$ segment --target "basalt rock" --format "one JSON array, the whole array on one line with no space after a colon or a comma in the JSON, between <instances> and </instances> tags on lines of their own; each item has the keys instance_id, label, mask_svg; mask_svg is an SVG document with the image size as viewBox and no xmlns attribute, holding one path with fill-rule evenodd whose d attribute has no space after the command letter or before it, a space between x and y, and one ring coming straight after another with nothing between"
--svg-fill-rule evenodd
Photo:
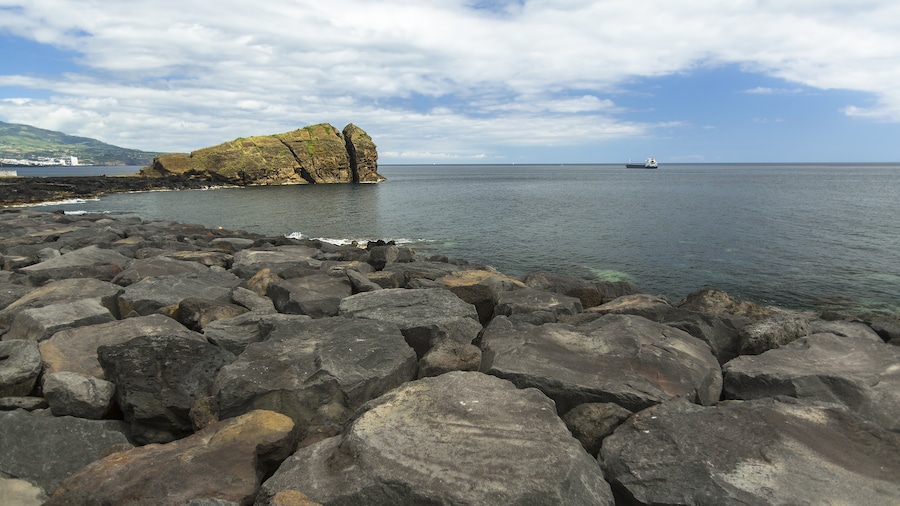
<instances>
[{"instance_id":1,"label":"basalt rock","mask_svg":"<svg viewBox=\"0 0 900 506\"><path fill-rule=\"evenodd\" d=\"M342 133L330 124L318 124L281 134L243 138L195 151L190 154L166 154L155 158L152 165L141 170L141 175L148 177L184 176L222 184L249 185L379 182L385 179L377 173L377 153L371 138L355 125L349 124Z\"/></svg>"}]
</instances>

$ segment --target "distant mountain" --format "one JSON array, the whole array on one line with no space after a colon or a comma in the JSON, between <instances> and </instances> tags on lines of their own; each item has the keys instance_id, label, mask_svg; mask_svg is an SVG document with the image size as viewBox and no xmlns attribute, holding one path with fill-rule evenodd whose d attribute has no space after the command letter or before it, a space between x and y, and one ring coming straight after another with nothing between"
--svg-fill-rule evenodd
<instances>
[{"instance_id":1,"label":"distant mountain","mask_svg":"<svg viewBox=\"0 0 900 506\"><path fill-rule=\"evenodd\" d=\"M150 165L155 157L162 154L118 147L89 138L73 136L58 132L21 124L11 124L0 121L0 157L6 165L12 160L44 161L48 159L68 159L77 156L79 165Z\"/></svg>"}]
</instances>

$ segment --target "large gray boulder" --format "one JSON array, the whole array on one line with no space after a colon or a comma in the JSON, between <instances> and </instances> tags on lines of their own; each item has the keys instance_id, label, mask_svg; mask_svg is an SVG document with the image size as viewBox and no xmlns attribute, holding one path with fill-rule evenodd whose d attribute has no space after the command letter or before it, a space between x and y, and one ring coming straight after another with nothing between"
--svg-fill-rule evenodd
<instances>
[{"instance_id":1,"label":"large gray boulder","mask_svg":"<svg viewBox=\"0 0 900 506\"><path fill-rule=\"evenodd\" d=\"M777 349L770 350L760 355L739 357L724 365L724 396L733 399L753 399L783 395L799 398L839 403L861 416L895 432L900 432L900 348L885 343L878 338L842 336L823 332L799 339Z\"/></svg>"},{"instance_id":2,"label":"large gray boulder","mask_svg":"<svg viewBox=\"0 0 900 506\"><path fill-rule=\"evenodd\" d=\"M118 446L131 447L128 437L128 425L122 421L108 420L90 420L66 416L57 417L17 410L8 412L0 411L0 475L4 474L27 480L38 485L48 494L53 491L61 480L91 462L100 458L109 447Z\"/></svg>"},{"instance_id":3,"label":"large gray boulder","mask_svg":"<svg viewBox=\"0 0 900 506\"><path fill-rule=\"evenodd\" d=\"M810 316L799 313L782 311L747 325L740 330L740 355L756 355L789 343L799 338L809 335Z\"/></svg>"},{"instance_id":4,"label":"large gray boulder","mask_svg":"<svg viewBox=\"0 0 900 506\"><path fill-rule=\"evenodd\" d=\"M404 287L416 280L425 280L434 281L454 272L461 270L463 268L457 265L443 262L423 261L406 262L398 261L399 262L386 265L382 270L385 272L390 272L396 275L401 287Z\"/></svg>"},{"instance_id":5,"label":"large gray boulder","mask_svg":"<svg viewBox=\"0 0 900 506\"><path fill-rule=\"evenodd\" d=\"M173 308L183 300L189 298L202 298L230 304L232 290L241 284L241 279L231 273L210 270L204 273L162 276L153 278L148 278L127 286L117 298L119 313L123 318L133 316L144 316L159 312L163 308Z\"/></svg>"},{"instance_id":6,"label":"large gray boulder","mask_svg":"<svg viewBox=\"0 0 900 506\"><path fill-rule=\"evenodd\" d=\"M275 474L262 485L256 505L275 505L272 499L279 491L296 490L320 504L412 505L431 504L476 504L613 505L613 497L599 466L570 434L555 412L552 401L535 389L520 390L509 382L476 372L453 372L409 383L382 396L367 405L367 410L341 435L302 449L286 460Z\"/></svg>"},{"instance_id":7,"label":"large gray boulder","mask_svg":"<svg viewBox=\"0 0 900 506\"><path fill-rule=\"evenodd\" d=\"M27 396L34 388L42 369L41 356L36 342L27 340L5 340L0 342L0 397L18 397Z\"/></svg>"},{"instance_id":8,"label":"large gray boulder","mask_svg":"<svg viewBox=\"0 0 900 506\"><path fill-rule=\"evenodd\" d=\"M607 478L621 496L629 498L629 504L733 504L765 506L775 504L871 504L886 505L900 503L900 483L897 479L897 470L900 466L900 435L864 422L838 405L770 398L751 401L726 401L714 407L702 407L680 399L667 402L636 414L603 441L600 457Z\"/></svg>"},{"instance_id":9,"label":"large gray boulder","mask_svg":"<svg viewBox=\"0 0 900 506\"><path fill-rule=\"evenodd\" d=\"M387 289L353 295L342 300L339 309L339 314L347 317L385 322L398 326L409 344L420 358L434 345L445 338L453 339L464 344L471 344L482 329L475 308L447 290L436 288L429 289Z\"/></svg>"},{"instance_id":10,"label":"large gray boulder","mask_svg":"<svg viewBox=\"0 0 900 506\"><path fill-rule=\"evenodd\" d=\"M279 312L291 314L304 314L314 318L336 316L342 299L352 294L352 286L346 277L337 277L324 274L314 274L307 276L288 279L269 285L267 294Z\"/></svg>"},{"instance_id":11,"label":"large gray boulder","mask_svg":"<svg viewBox=\"0 0 900 506\"><path fill-rule=\"evenodd\" d=\"M146 259L136 260L114 278L110 281L123 286L127 286L147 278L172 275L176 275L207 272L210 268L198 262L192 261L183 261L174 259L164 256L159 256Z\"/></svg>"},{"instance_id":12,"label":"large gray boulder","mask_svg":"<svg viewBox=\"0 0 900 506\"><path fill-rule=\"evenodd\" d=\"M170 505L199 504L210 505L251 504L256 495L262 477L269 475L295 449L296 437L292 421L286 416L268 411L254 411L243 416L215 423L184 439L162 445L147 445L115 453L87 465L61 482L46 505L50 506L93 505Z\"/></svg>"},{"instance_id":13,"label":"large gray boulder","mask_svg":"<svg viewBox=\"0 0 900 506\"><path fill-rule=\"evenodd\" d=\"M534 313L546 313L550 315L549 322L556 322L560 315L574 315L582 312L583 308L580 299L551 292L528 288L524 288L519 290L507 291L500 294L494 312L497 315L512 317Z\"/></svg>"},{"instance_id":14,"label":"large gray boulder","mask_svg":"<svg viewBox=\"0 0 900 506\"><path fill-rule=\"evenodd\" d=\"M440 278L440 282L448 289L466 302L474 305L477 311L482 325L487 324L494 315L494 310L501 293L526 287L524 283L516 279L495 271L486 269L459 270Z\"/></svg>"},{"instance_id":15,"label":"large gray boulder","mask_svg":"<svg viewBox=\"0 0 900 506\"><path fill-rule=\"evenodd\" d=\"M25 339L39 342L49 338L55 333L65 329L112 322L116 319L109 309L96 299L84 299L47 305L39 308L25 309L17 313L8 332L4 335L4 339Z\"/></svg>"},{"instance_id":16,"label":"large gray boulder","mask_svg":"<svg viewBox=\"0 0 900 506\"><path fill-rule=\"evenodd\" d=\"M308 246L298 245L287 245L265 250L253 249L246 249L239 251L234 255L232 266L264 264L297 264L306 262L315 258L319 251L318 249Z\"/></svg>"},{"instance_id":17,"label":"large gray boulder","mask_svg":"<svg viewBox=\"0 0 900 506\"><path fill-rule=\"evenodd\" d=\"M353 411L363 403L414 378L416 374L416 357L396 326L388 323L333 317L308 320L269 320L272 327L264 341L249 344L234 362L222 368L215 380L213 392L218 399L220 418L241 415L254 409L268 409L288 415L296 422L302 437L314 439L339 433Z\"/></svg>"},{"instance_id":18,"label":"large gray boulder","mask_svg":"<svg viewBox=\"0 0 900 506\"><path fill-rule=\"evenodd\" d=\"M163 443L191 434L194 428L190 413L194 401L211 395L213 381L220 368L236 359L234 355L210 343L176 336L153 336L135 338L122 343L98 347L98 358L107 379L116 385L116 399L126 421L130 422L135 440L141 443L159 442Z\"/></svg>"},{"instance_id":19,"label":"large gray boulder","mask_svg":"<svg viewBox=\"0 0 900 506\"><path fill-rule=\"evenodd\" d=\"M718 401L722 385L721 368L706 343L680 330L636 316L626 315L606 315L593 322L577 327L565 324L517 327L499 320L487 328L482 337L485 367L488 373L511 381L521 388L531 387L538 388L555 401L561 415L583 402L613 402L633 412L676 397L683 397L693 402L710 405Z\"/></svg>"},{"instance_id":20,"label":"large gray boulder","mask_svg":"<svg viewBox=\"0 0 900 506\"><path fill-rule=\"evenodd\" d=\"M116 298L123 288L107 281L85 278L83 279L65 279L54 281L33 289L0 311L0 334L7 332L17 314L23 310L43 307L49 305L89 299L94 299L100 302L103 306L111 309L116 307Z\"/></svg>"},{"instance_id":21,"label":"large gray boulder","mask_svg":"<svg viewBox=\"0 0 900 506\"><path fill-rule=\"evenodd\" d=\"M65 329L56 333L50 338L40 343L40 353L44 366L45 375L66 371L93 376L100 379L104 378L103 370L98 360L97 350L100 346L118 344L125 342L137 337L164 336L176 336L203 341L203 336L188 329L173 319L159 314L124 319L102 324Z\"/></svg>"},{"instance_id":22,"label":"large gray boulder","mask_svg":"<svg viewBox=\"0 0 900 506\"><path fill-rule=\"evenodd\" d=\"M33 285L38 285L51 279L74 278L84 278L89 277L109 281L125 269L132 260L113 250L101 248L95 245L91 245L36 264L21 268L19 272L26 274Z\"/></svg>"}]
</instances>

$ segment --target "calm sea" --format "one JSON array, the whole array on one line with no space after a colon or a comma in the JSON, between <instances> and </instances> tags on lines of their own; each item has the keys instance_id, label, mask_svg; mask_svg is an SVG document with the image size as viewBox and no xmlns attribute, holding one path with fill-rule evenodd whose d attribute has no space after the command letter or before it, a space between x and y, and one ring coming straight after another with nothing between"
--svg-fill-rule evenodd
<instances>
[{"instance_id":1,"label":"calm sea","mask_svg":"<svg viewBox=\"0 0 900 506\"><path fill-rule=\"evenodd\" d=\"M263 233L343 240L391 239L405 242L421 253L435 253L491 265L511 275L549 271L614 280L630 280L644 291L676 299L705 286L712 286L753 301L793 308L846 308L900 312L900 164L666 164L657 170L626 169L620 164L593 165L386 165L378 169L389 180L383 184L262 187L111 195L98 200L45 207L73 212L91 211L179 221ZM105 168L100 173L135 173L137 168Z\"/></svg>"}]
</instances>

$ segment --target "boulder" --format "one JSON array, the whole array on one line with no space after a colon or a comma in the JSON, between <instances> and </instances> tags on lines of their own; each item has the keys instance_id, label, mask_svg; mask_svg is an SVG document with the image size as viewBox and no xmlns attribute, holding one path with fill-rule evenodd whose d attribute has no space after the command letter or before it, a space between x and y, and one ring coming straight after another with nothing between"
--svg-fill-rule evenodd
<instances>
[{"instance_id":1,"label":"boulder","mask_svg":"<svg viewBox=\"0 0 900 506\"><path fill-rule=\"evenodd\" d=\"M603 439L612 434L614 430L630 416L632 412L614 403L586 403L575 407L567 412L562 418L575 438L579 440L587 452L596 457L601 447Z\"/></svg>"},{"instance_id":2,"label":"boulder","mask_svg":"<svg viewBox=\"0 0 900 506\"><path fill-rule=\"evenodd\" d=\"M519 390L511 383L476 372L453 372L406 384L369 403L365 412L341 435L300 450L292 456L262 485L257 504L271 506L273 497L280 491L295 490L322 504L410 505L429 504L472 504L613 505L613 498L599 467L572 436L555 413L553 402L534 389Z\"/></svg>"},{"instance_id":3,"label":"boulder","mask_svg":"<svg viewBox=\"0 0 900 506\"><path fill-rule=\"evenodd\" d=\"M494 311L496 315L512 316L538 312L551 314L550 322L555 322L559 315L574 315L582 312L583 308L580 300L576 298L531 288L522 288L524 289L503 292L499 295L497 304Z\"/></svg>"},{"instance_id":4,"label":"boulder","mask_svg":"<svg viewBox=\"0 0 900 506\"><path fill-rule=\"evenodd\" d=\"M284 278L274 272L269 268L262 268L254 273L247 281L248 288L258 295L261 296L265 296L268 292L268 287L273 284L282 281Z\"/></svg>"},{"instance_id":5,"label":"boulder","mask_svg":"<svg viewBox=\"0 0 900 506\"><path fill-rule=\"evenodd\" d=\"M194 262L207 267L221 268L226 269L232 265L233 260L233 256L227 252L217 251L202 250L200 251L173 251L163 253L163 256L168 257L177 261Z\"/></svg>"},{"instance_id":6,"label":"boulder","mask_svg":"<svg viewBox=\"0 0 900 506\"><path fill-rule=\"evenodd\" d=\"M241 284L241 279L228 272L219 272L211 270L203 273L166 276L145 279L124 288L117 300L119 313L123 318L134 316L144 316L159 312L162 309L179 304L182 300L193 297L217 301L226 303L230 303L232 290Z\"/></svg>"},{"instance_id":7,"label":"boulder","mask_svg":"<svg viewBox=\"0 0 900 506\"><path fill-rule=\"evenodd\" d=\"M45 376L43 382L43 393L54 416L71 416L89 419L101 419L109 412L116 388L114 384L98 378L73 372L62 371Z\"/></svg>"},{"instance_id":8,"label":"boulder","mask_svg":"<svg viewBox=\"0 0 900 506\"><path fill-rule=\"evenodd\" d=\"M92 376L101 379L105 377L98 359L97 351L100 346L119 344L137 337L166 336L174 336L203 341L203 336L188 329L171 318L157 314L120 320L102 324L67 329L57 332L50 338L40 343L40 354L44 364L45 375L66 371Z\"/></svg>"},{"instance_id":9,"label":"boulder","mask_svg":"<svg viewBox=\"0 0 900 506\"><path fill-rule=\"evenodd\" d=\"M382 289L382 287L373 281L372 281L358 270L354 269L346 269L345 274L350 282L352 287L352 293L354 294L364 292L368 292Z\"/></svg>"},{"instance_id":10,"label":"boulder","mask_svg":"<svg viewBox=\"0 0 900 506\"><path fill-rule=\"evenodd\" d=\"M47 305L42 307L22 310L17 313L8 332L4 335L4 339L24 339L36 341L42 341L49 338L55 333L61 330L110 322L116 319L109 309L96 299L84 299L74 301Z\"/></svg>"},{"instance_id":11,"label":"boulder","mask_svg":"<svg viewBox=\"0 0 900 506\"><path fill-rule=\"evenodd\" d=\"M233 266L268 264L298 264L313 260L318 253L317 249L309 246L297 245L287 245L265 250L257 249L248 249L242 250L235 254L233 260Z\"/></svg>"},{"instance_id":12,"label":"boulder","mask_svg":"<svg viewBox=\"0 0 900 506\"><path fill-rule=\"evenodd\" d=\"M434 281L454 272L462 270L460 266L443 262L421 261L416 261L412 262L399 262L388 265L382 270L395 273L400 284L404 288L414 280L423 280Z\"/></svg>"},{"instance_id":13,"label":"boulder","mask_svg":"<svg viewBox=\"0 0 900 506\"><path fill-rule=\"evenodd\" d=\"M738 357L724 365L724 397L734 399L754 399L782 395L805 399L838 403L860 416L895 432L900 432L900 349L870 337L854 337L823 333L799 339L777 349L772 349L759 355Z\"/></svg>"},{"instance_id":14,"label":"boulder","mask_svg":"<svg viewBox=\"0 0 900 506\"><path fill-rule=\"evenodd\" d=\"M28 340L2 340L0 344L0 397L18 397L30 395L42 370L41 356L36 342Z\"/></svg>"},{"instance_id":15,"label":"boulder","mask_svg":"<svg viewBox=\"0 0 900 506\"><path fill-rule=\"evenodd\" d=\"M48 494L54 490L62 479L102 456L109 447L131 445L127 437L128 425L122 421L112 420L90 420L68 416L58 417L18 410L5 412L0 410L0 475L14 476L37 485Z\"/></svg>"},{"instance_id":16,"label":"boulder","mask_svg":"<svg viewBox=\"0 0 900 506\"><path fill-rule=\"evenodd\" d=\"M383 270L387 265L395 263L399 257L399 248L394 244L386 244L368 248L368 253L367 262L376 270Z\"/></svg>"},{"instance_id":17,"label":"boulder","mask_svg":"<svg viewBox=\"0 0 900 506\"><path fill-rule=\"evenodd\" d=\"M771 349L779 347L805 336L809 335L809 316L798 313L782 311L760 319L743 327L740 332L740 355L759 354Z\"/></svg>"},{"instance_id":18,"label":"boulder","mask_svg":"<svg viewBox=\"0 0 900 506\"><path fill-rule=\"evenodd\" d=\"M148 445L114 453L91 463L61 482L46 505L98 504L119 505L137 504L181 506L187 504L221 505L226 504L251 504L260 485L261 477L268 476L295 449L296 439L293 422L287 417L270 411L254 411L245 415L213 424L199 432L181 440L162 445Z\"/></svg>"},{"instance_id":19,"label":"boulder","mask_svg":"<svg viewBox=\"0 0 900 506\"><path fill-rule=\"evenodd\" d=\"M249 344L265 340L277 322L307 321L311 319L308 315L292 315L264 312L249 312L233 318L216 320L203 328L203 335L208 341L221 347L237 356L241 354Z\"/></svg>"},{"instance_id":20,"label":"boulder","mask_svg":"<svg viewBox=\"0 0 900 506\"><path fill-rule=\"evenodd\" d=\"M264 341L250 344L233 363L223 367L216 378L213 391L219 402L220 417L224 418L239 415L255 409L268 409L288 415L294 420L303 438L314 440L339 433L353 411L363 403L414 378L416 373L416 358L397 327L387 323L334 317L310 320L276 320Z\"/></svg>"},{"instance_id":21,"label":"boulder","mask_svg":"<svg viewBox=\"0 0 900 506\"><path fill-rule=\"evenodd\" d=\"M439 342L428 351L419 362L419 369L418 378L434 376L453 371L478 371L481 365L482 354L480 348L472 344L465 344L448 338Z\"/></svg>"},{"instance_id":22,"label":"boulder","mask_svg":"<svg viewBox=\"0 0 900 506\"><path fill-rule=\"evenodd\" d=\"M838 405L798 401L788 398L768 399L749 401L726 401L714 407L697 406L679 398L637 413L603 441L600 458L606 477L621 497L628 498L628 504L735 504L750 505L797 504L897 504L900 499L900 483L895 472L900 466L900 435L864 422Z\"/></svg>"},{"instance_id":23,"label":"boulder","mask_svg":"<svg viewBox=\"0 0 900 506\"><path fill-rule=\"evenodd\" d=\"M579 327L563 324L549 324L533 327L517 328L499 321L486 329L482 337L485 369L491 374L511 381L521 388L532 387L539 389L556 402L560 414L580 404L591 402L613 402L633 412L679 396L704 405L716 404L720 396L722 380L720 367L707 344L680 330L636 316L626 315L606 315L591 323Z\"/></svg>"},{"instance_id":24,"label":"boulder","mask_svg":"<svg viewBox=\"0 0 900 506\"><path fill-rule=\"evenodd\" d=\"M21 311L26 309L43 307L48 305L90 299L96 299L104 306L110 308L116 308L116 298L123 288L110 282L87 278L83 279L72 278L50 282L40 287L33 289L0 311L0 333L6 332L17 314Z\"/></svg>"},{"instance_id":25,"label":"boulder","mask_svg":"<svg viewBox=\"0 0 900 506\"><path fill-rule=\"evenodd\" d=\"M27 275L32 285L39 285L51 279L74 278L93 278L108 281L112 279L128 266L132 260L114 251L91 245L39 263L23 267L18 271Z\"/></svg>"},{"instance_id":26,"label":"boulder","mask_svg":"<svg viewBox=\"0 0 900 506\"><path fill-rule=\"evenodd\" d=\"M0 396L0 411L13 411L19 409L30 411L44 410L49 408L49 406L43 397L28 396L8 397L4 397Z\"/></svg>"},{"instance_id":27,"label":"boulder","mask_svg":"<svg viewBox=\"0 0 900 506\"><path fill-rule=\"evenodd\" d=\"M262 313L276 313L277 311L272 301L267 297L259 295L253 291L239 286L232 291L232 298L233 302L245 308L250 311Z\"/></svg>"},{"instance_id":28,"label":"boulder","mask_svg":"<svg viewBox=\"0 0 900 506\"><path fill-rule=\"evenodd\" d=\"M33 289L32 287L2 282L4 283L0 283L0 311L1 311Z\"/></svg>"},{"instance_id":29,"label":"boulder","mask_svg":"<svg viewBox=\"0 0 900 506\"><path fill-rule=\"evenodd\" d=\"M208 267L198 262L177 260L164 256L156 256L151 258L136 260L128 267L111 280L112 282L122 286L127 286L147 278L162 276L200 273L208 271Z\"/></svg>"},{"instance_id":30,"label":"boulder","mask_svg":"<svg viewBox=\"0 0 900 506\"><path fill-rule=\"evenodd\" d=\"M317 274L296 278L287 279L269 286L267 294L279 312L291 314L304 314L316 318L336 316L342 299L352 294L352 288L349 280L324 274Z\"/></svg>"},{"instance_id":31,"label":"boulder","mask_svg":"<svg viewBox=\"0 0 900 506\"><path fill-rule=\"evenodd\" d=\"M763 306L737 298L723 291L707 287L691 293L683 299L674 304L675 307L701 313L712 313L716 314L725 313L747 317L756 320L766 318L781 310L772 307Z\"/></svg>"},{"instance_id":32,"label":"boulder","mask_svg":"<svg viewBox=\"0 0 900 506\"><path fill-rule=\"evenodd\" d=\"M194 431L189 412L194 401L211 395L213 380L221 368L235 359L234 355L210 343L176 336L151 336L135 338L120 344L105 345L98 348L98 357L107 379L116 384L116 400L132 428L133 436L140 443L167 442L187 435Z\"/></svg>"},{"instance_id":33,"label":"boulder","mask_svg":"<svg viewBox=\"0 0 900 506\"><path fill-rule=\"evenodd\" d=\"M175 319L186 327L199 332L208 325L213 322L222 319L227 319L235 317L248 312L247 308L238 305L200 298L187 298L180 302L174 314Z\"/></svg>"},{"instance_id":34,"label":"boulder","mask_svg":"<svg viewBox=\"0 0 900 506\"><path fill-rule=\"evenodd\" d=\"M524 288L526 284L516 279L495 271L480 269L473 269L454 272L439 279L442 284L462 300L475 306L480 322L484 325L488 323L494 314L494 309L498 302L501 293Z\"/></svg>"},{"instance_id":35,"label":"boulder","mask_svg":"<svg viewBox=\"0 0 900 506\"><path fill-rule=\"evenodd\" d=\"M356 294L341 300L339 314L348 317L385 322L398 326L409 344L420 358L434 345L445 338L453 339L464 344L471 344L482 329L475 308L446 289L421 289L417 290L397 289L386 289L377 291Z\"/></svg>"}]
</instances>

